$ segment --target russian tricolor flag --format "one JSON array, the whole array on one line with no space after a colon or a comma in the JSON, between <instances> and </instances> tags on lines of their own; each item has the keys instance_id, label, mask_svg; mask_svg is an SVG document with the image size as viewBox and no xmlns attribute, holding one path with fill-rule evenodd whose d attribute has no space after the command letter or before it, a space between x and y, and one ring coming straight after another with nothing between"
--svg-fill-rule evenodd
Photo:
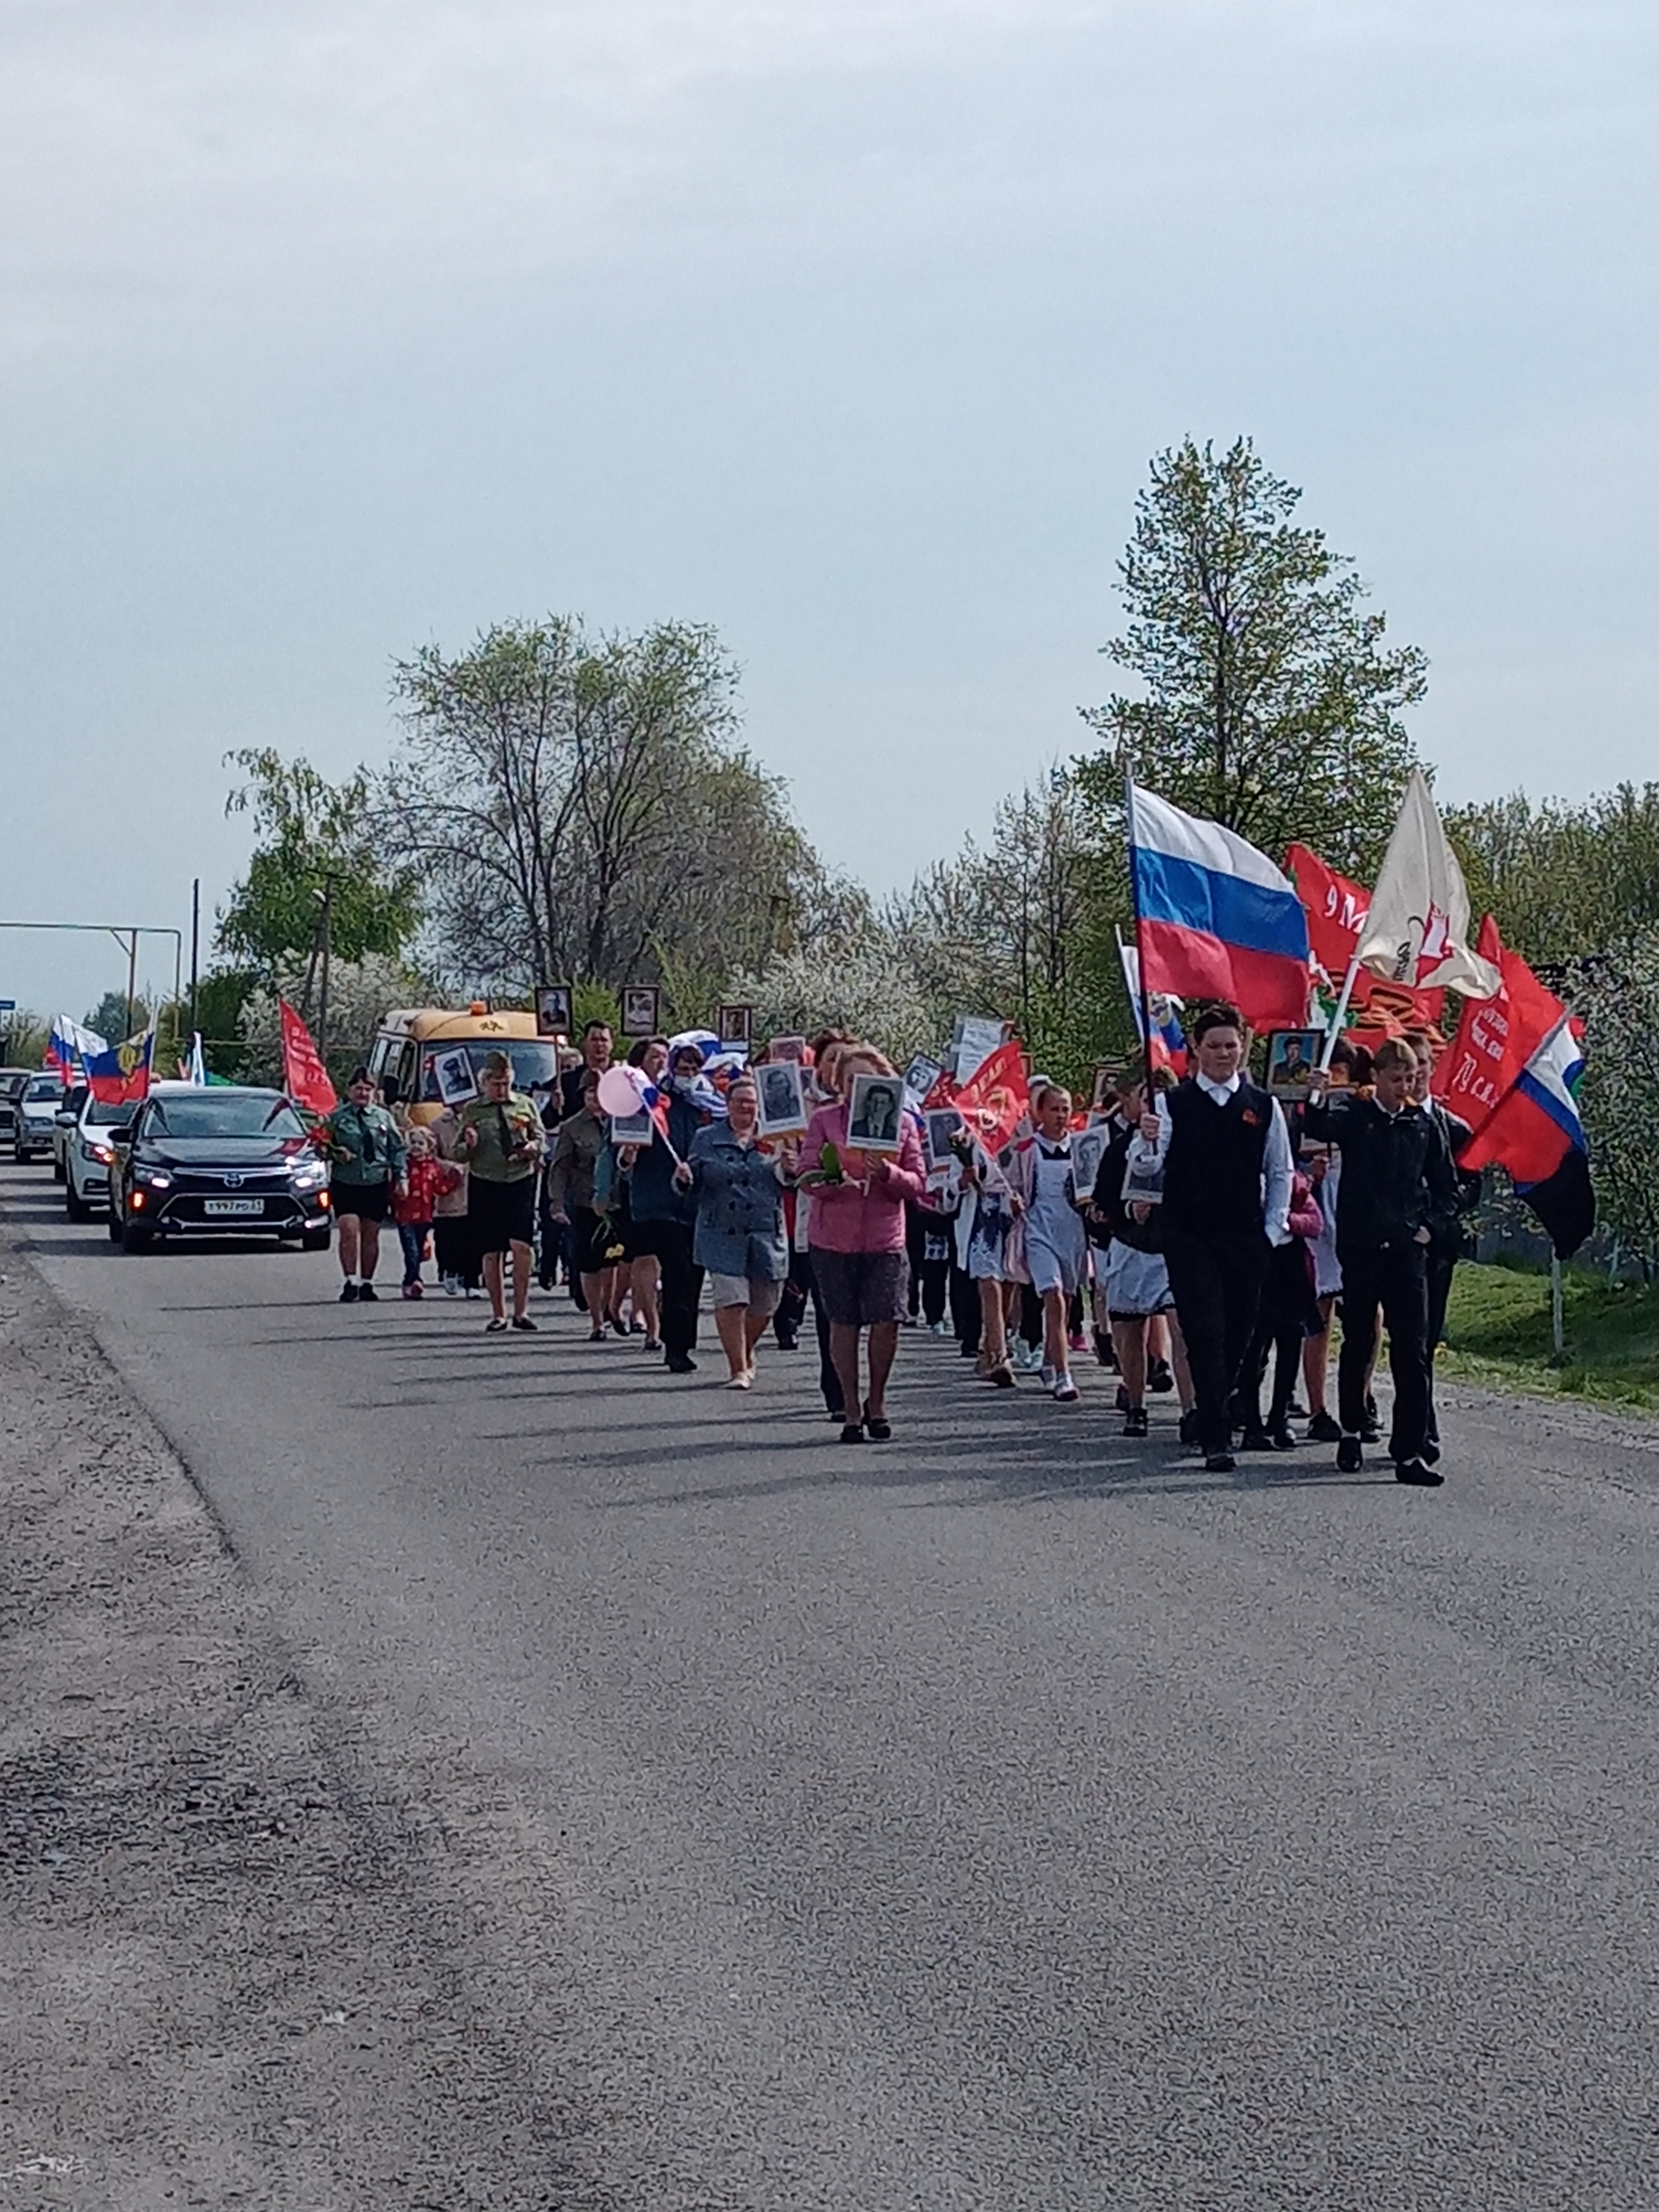
<instances>
[{"instance_id":1,"label":"russian tricolor flag","mask_svg":"<svg viewBox=\"0 0 1659 2212\"><path fill-rule=\"evenodd\" d=\"M1194 817L1130 783L1127 787L1129 838L1141 973L1148 994L1231 1000L1255 1030L1305 1027L1310 998L1309 939L1304 913L1292 882L1263 854L1220 824Z\"/></svg>"}]
</instances>

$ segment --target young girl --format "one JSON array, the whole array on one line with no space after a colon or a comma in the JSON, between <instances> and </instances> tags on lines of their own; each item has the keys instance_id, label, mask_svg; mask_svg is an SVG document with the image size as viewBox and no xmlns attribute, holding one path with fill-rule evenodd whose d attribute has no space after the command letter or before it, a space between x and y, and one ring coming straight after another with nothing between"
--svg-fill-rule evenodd
<instances>
[{"instance_id":1,"label":"young girl","mask_svg":"<svg viewBox=\"0 0 1659 2212\"><path fill-rule=\"evenodd\" d=\"M422 1125L410 1125L406 1139L408 1154L405 1191L393 1200L393 1212L404 1261L402 1295L406 1300L422 1297L422 1269L427 1238L431 1231L437 1201L459 1187L462 1170L439 1159L431 1131Z\"/></svg>"},{"instance_id":2,"label":"young girl","mask_svg":"<svg viewBox=\"0 0 1659 2212\"><path fill-rule=\"evenodd\" d=\"M1069 1371L1068 1305L1088 1279L1088 1246L1084 1224L1074 1201L1070 1142L1071 1094L1056 1085L1040 1085L1032 1099L1033 1133L1013 1149L1008 1178L1022 1234L1011 1266L1031 1285L1042 1300L1043 1339L1042 1382L1057 1402L1073 1402L1079 1394Z\"/></svg>"}]
</instances>

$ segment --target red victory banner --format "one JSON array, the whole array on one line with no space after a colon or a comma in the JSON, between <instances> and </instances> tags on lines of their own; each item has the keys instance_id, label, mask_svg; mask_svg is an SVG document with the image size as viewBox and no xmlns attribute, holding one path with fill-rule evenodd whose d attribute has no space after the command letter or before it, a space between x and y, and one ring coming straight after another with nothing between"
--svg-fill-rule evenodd
<instances>
[{"instance_id":1,"label":"red victory banner","mask_svg":"<svg viewBox=\"0 0 1659 2212\"><path fill-rule=\"evenodd\" d=\"M1536 977L1522 957L1503 945L1496 921L1488 914L1482 921L1474 948L1480 956L1498 966L1503 976L1503 988L1489 1000L1466 1000L1455 1038L1437 1062L1433 1088L1444 1104L1478 1133L1515 1085L1538 1048L1562 1018L1563 1005Z\"/></svg>"},{"instance_id":2,"label":"red victory banner","mask_svg":"<svg viewBox=\"0 0 1659 2212\"><path fill-rule=\"evenodd\" d=\"M284 1000L278 999L284 1086L294 1102L322 1116L332 1111L338 1099L309 1030L296 1011Z\"/></svg>"},{"instance_id":3,"label":"red victory banner","mask_svg":"<svg viewBox=\"0 0 1659 2212\"><path fill-rule=\"evenodd\" d=\"M1306 916L1310 951L1333 986L1340 987L1369 915L1370 895L1363 886L1333 869L1309 848L1298 842L1289 847L1285 862ZM1356 1034L1400 1035L1411 1027L1439 1028L1443 1009L1444 988L1422 989L1382 978L1364 967L1356 976L1350 1002L1351 1028Z\"/></svg>"},{"instance_id":4,"label":"red victory banner","mask_svg":"<svg viewBox=\"0 0 1659 2212\"><path fill-rule=\"evenodd\" d=\"M1018 1039L1012 1039L998 1048L966 1084L958 1089L951 1103L963 1115L965 1125L993 1156L1006 1146L1029 1108L1029 1086L1024 1071L1023 1049Z\"/></svg>"}]
</instances>

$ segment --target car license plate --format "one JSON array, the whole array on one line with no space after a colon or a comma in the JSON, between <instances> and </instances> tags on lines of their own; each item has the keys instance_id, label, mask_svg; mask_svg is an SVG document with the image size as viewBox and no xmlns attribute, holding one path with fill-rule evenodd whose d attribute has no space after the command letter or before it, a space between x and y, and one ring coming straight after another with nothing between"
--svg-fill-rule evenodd
<instances>
[{"instance_id":1,"label":"car license plate","mask_svg":"<svg viewBox=\"0 0 1659 2212\"><path fill-rule=\"evenodd\" d=\"M244 1199L206 1199L204 1203L204 1214L212 1217L256 1217L263 1214L265 1202L260 1198Z\"/></svg>"}]
</instances>

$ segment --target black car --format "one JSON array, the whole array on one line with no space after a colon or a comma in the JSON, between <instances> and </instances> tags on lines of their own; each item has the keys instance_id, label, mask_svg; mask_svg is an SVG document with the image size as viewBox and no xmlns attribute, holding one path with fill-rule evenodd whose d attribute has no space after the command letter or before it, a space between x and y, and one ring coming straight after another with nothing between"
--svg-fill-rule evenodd
<instances>
[{"instance_id":1,"label":"black car","mask_svg":"<svg viewBox=\"0 0 1659 2212\"><path fill-rule=\"evenodd\" d=\"M331 1237L330 1168L311 1146L305 1124L289 1099L275 1090L236 1086L199 1086L172 1083L155 1085L126 1129L111 1132L118 1150L111 1171L110 1236L130 1253L144 1250L156 1236L268 1235L300 1240L307 1249L326 1249Z\"/></svg>"}]
</instances>

